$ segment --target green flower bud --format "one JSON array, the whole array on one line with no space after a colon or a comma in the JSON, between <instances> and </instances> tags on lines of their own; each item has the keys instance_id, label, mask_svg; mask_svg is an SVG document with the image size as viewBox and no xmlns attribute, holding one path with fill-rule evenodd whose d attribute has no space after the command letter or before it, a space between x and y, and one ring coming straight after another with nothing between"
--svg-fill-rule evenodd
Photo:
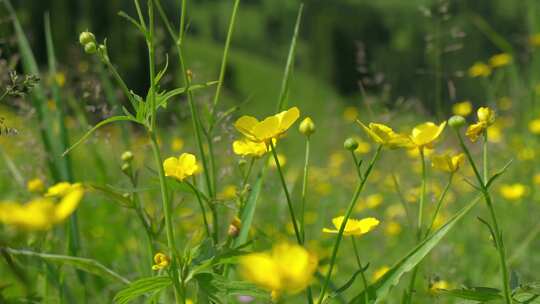
<instances>
[{"instance_id":1,"label":"green flower bud","mask_svg":"<svg viewBox=\"0 0 540 304\"><path fill-rule=\"evenodd\" d=\"M453 116L448 120L448 125L453 128L456 129L458 129L462 127L466 124L466 121L464 117L457 115Z\"/></svg>"},{"instance_id":2,"label":"green flower bud","mask_svg":"<svg viewBox=\"0 0 540 304\"><path fill-rule=\"evenodd\" d=\"M350 151L354 151L358 148L359 144L357 140L353 138L347 138L344 142L344 148Z\"/></svg>"},{"instance_id":3,"label":"green flower bud","mask_svg":"<svg viewBox=\"0 0 540 304\"><path fill-rule=\"evenodd\" d=\"M132 152L130 151L124 151L126 152L122 153L121 158L123 162L131 162L134 156Z\"/></svg>"},{"instance_id":4,"label":"green flower bud","mask_svg":"<svg viewBox=\"0 0 540 304\"><path fill-rule=\"evenodd\" d=\"M87 31L83 31L85 32L80 33L79 40L80 43L85 46L89 43L94 42L95 44L95 37L93 33Z\"/></svg>"},{"instance_id":5,"label":"green flower bud","mask_svg":"<svg viewBox=\"0 0 540 304\"><path fill-rule=\"evenodd\" d=\"M97 51L97 47L95 43L93 42L91 42L84 45L84 51L88 54L93 54Z\"/></svg>"},{"instance_id":6,"label":"green flower bud","mask_svg":"<svg viewBox=\"0 0 540 304\"><path fill-rule=\"evenodd\" d=\"M300 132L306 136L311 136L315 131L315 125L313 121L310 117L306 117L300 124L299 129Z\"/></svg>"},{"instance_id":7,"label":"green flower bud","mask_svg":"<svg viewBox=\"0 0 540 304\"><path fill-rule=\"evenodd\" d=\"M124 163L121 168L122 172L126 173L126 174L130 171L131 167L132 166L128 163Z\"/></svg>"}]
</instances>

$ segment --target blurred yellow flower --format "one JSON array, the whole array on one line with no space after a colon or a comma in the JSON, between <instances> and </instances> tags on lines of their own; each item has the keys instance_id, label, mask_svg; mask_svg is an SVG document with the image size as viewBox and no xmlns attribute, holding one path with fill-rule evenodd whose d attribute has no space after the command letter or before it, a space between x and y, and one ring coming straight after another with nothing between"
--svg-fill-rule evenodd
<instances>
[{"instance_id":1,"label":"blurred yellow flower","mask_svg":"<svg viewBox=\"0 0 540 304\"><path fill-rule=\"evenodd\" d=\"M462 153L452 156L448 152L440 155L434 155L432 158L432 167L439 170L446 172L452 173L457 171L464 161L465 155Z\"/></svg>"},{"instance_id":2,"label":"blurred yellow flower","mask_svg":"<svg viewBox=\"0 0 540 304\"><path fill-rule=\"evenodd\" d=\"M180 137L176 137L172 140L171 145L171 150L177 152L182 150L184 146L184 142L183 139L179 138Z\"/></svg>"},{"instance_id":3,"label":"blurred yellow flower","mask_svg":"<svg viewBox=\"0 0 540 304\"><path fill-rule=\"evenodd\" d=\"M371 217L358 220L350 218L347 222L344 231L343 235L354 235L359 236L367 233L374 229L379 223L378 219ZM333 229L323 228L322 232L328 233L332 233L337 234L344 220L344 216L340 216L333 219L332 222L335 228Z\"/></svg>"},{"instance_id":4,"label":"blurred yellow flower","mask_svg":"<svg viewBox=\"0 0 540 304\"><path fill-rule=\"evenodd\" d=\"M356 148L355 152L361 154L366 154L370 152L371 150L371 145L367 142L364 141L360 139L357 139L358 145L357 150Z\"/></svg>"},{"instance_id":5,"label":"blurred yellow flower","mask_svg":"<svg viewBox=\"0 0 540 304\"><path fill-rule=\"evenodd\" d=\"M431 148L436 140L440 137L446 126L446 122L441 123L440 125L436 125L435 123L431 122L427 122L416 126L412 131L411 140L414 145L419 148L427 147Z\"/></svg>"},{"instance_id":6,"label":"blurred yellow flower","mask_svg":"<svg viewBox=\"0 0 540 304\"><path fill-rule=\"evenodd\" d=\"M512 57L510 54L506 53L501 53L499 54L494 55L489 59L489 63L491 67L492 68L496 68L505 66L511 63L512 61Z\"/></svg>"},{"instance_id":7,"label":"blurred yellow flower","mask_svg":"<svg viewBox=\"0 0 540 304\"><path fill-rule=\"evenodd\" d=\"M528 127L530 132L537 135L540 135L540 119L534 119L529 122Z\"/></svg>"},{"instance_id":8,"label":"blurred yellow flower","mask_svg":"<svg viewBox=\"0 0 540 304\"><path fill-rule=\"evenodd\" d=\"M385 265L386 266L382 266L375 270L372 277L373 281L377 281L378 280L386 274L390 269L390 267Z\"/></svg>"},{"instance_id":9,"label":"blurred yellow flower","mask_svg":"<svg viewBox=\"0 0 540 304\"><path fill-rule=\"evenodd\" d=\"M469 126L466 132L466 136L473 142L477 141L479 137L488 127L494 123L495 119L495 112L488 107L480 107L477 111L478 122Z\"/></svg>"},{"instance_id":10,"label":"blurred yellow flower","mask_svg":"<svg viewBox=\"0 0 540 304\"><path fill-rule=\"evenodd\" d=\"M358 118L359 114L357 107L353 106L349 106L347 107L346 107L343 113L343 117L345 121L350 122L354 122Z\"/></svg>"},{"instance_id":11,"label":"blurred yellow flower","mask_svg":"<svg viewBox=\"0 0 540 304\"><path fill-rule=\"evenodd\" d=\"M540 47L540 33L535 33L529 37L529 43L534 47Z\"/></svg>"},{"instance_id":12,"label":"blurred yellow flower","mask_svg":"<svg viewBox=\"0 0 540 304\"><path fill-rule=\"evenodd\" d=\"M357 122L364 130L371 139L375 142L386 147L391 148L398 148L409 147L411 146L411 142L408 136L394 132L391 128L383 124L375 123L369 123L369 127L366 126L361 122L357 120Z\"/></svg>"},{"instance_id":13,"label":"blurred yellow flower","mask_svg":"<svg viewBox=\"0 0 540 304\"><path fill-rule=\"evenodd\" d=\"M228 186L227 184L219 194L218 197L223 200L230 200L236 198L237 188L235 185L229 184Z\"/></svg>"},{"instance_id":14,"label":"blurred yellow flower","mask_svg":"<svg viewBox=\"0 0 540 304\"><path fill-rule=\"evenodd\" d=\"M445 290L450 288L450 286L447 281L442 280L438 280L432 283L431 282L429 289L430 293L434 294L439 292L439 290Z\"/></svg>"},{"instance_id":15,"label":"blurred yellow flower","mask_svg":"<svg viewBox=\"0 0 540 304\"><path fill-rule=\"evenodd\" d=\"M390 236L395 236L400 234L402 230L402 228L400 224L396 221L389 221L386 225L385 230L384 228L385 235Z\"/></svg>"},{"instance_id":16,"label":"blurred yellow flower","mask_svg":"<svg viewBox=\"0 0 540 304\"><path fill-rule=\"evenodd\" d=\"M152 266L152 270L159 270L167 268L170 264L170 258L166 255L160 252L159 252L155 254L153 259L154 261L154 265Z\"/></svg>"},{"instance_id":17,"label":"blurred yellow flower","mask_svg":"<svg viewBox=\"0 0 540 304\"><path fill-rule=\"evenodd\" d=\"M507 96L502 96L498 101L498 108L501 110L505 110L503 111L510 110L512 107L512 100L511 98Z\"/></svg>"},{"instance_id":18,"label":"blurred yellow flower","mask_svg":"<svg viewBox=\"0 0 540 304\"><path fill-rule=\"evenodd\" d=\"M540 173L536 173L533 177L533 183L536 185L540 185Z\"/></svg>"},{"instance_id":19,"label":"blurred yellow flower","mask_svg":"<svg viewBox=\"0 0 540 304\"><path fill-rule=\"evenodd\" d=\"M63 87L64 86L66 81L66 77L64 73L60 72L57 72L54 78L56 83L59 87Z\"/></svg>"},{"instance_id":20,"label":"blurred yellow flower","mask_svg":"<svg viewBox=\"0 0 540 304\"><path fill-rule=\"evenodd\" d=\"M469 115L472 111L473 110L473 106L471 102L467 100L464 101L456 103L452 106L452 110L453 114L458 115L465 117Z\"/></svg>"},{"instance_id":21,"label":"blurred yellow flower","mask_svg":"<svg viewBox=\"0 0 540 304\"><path fill-rule=\"evenodd\" d=\"M300 246L286 243L282 243L275 246L270 252L254 253L246 255L240 258L239 264L240 268L240 274L247 280L261 287L273 292L275 296L284 293L294 294L303 290L310 284L317 267L318 262L316 257Z\"/></svg>"},{"instance_id":22,"label":"blurred yellow flower","mask_svg":"<svg viewBox=\"0 0 540 304\"><path fill-rule=\"evenodd\" d=\"M415 159L420 157L420 152L418 148L407 149L407 156L409 156L411 158ZM431 148L425 147L424 150L424 156L427 157L428 157L433 154L435 150ZM420 173L421 168L422 167L418 167Z\"/></svg>"},{"instance_id":23,"label":"blurred yellow flower","mask_svg":"<svg viewBox=\"0 0 540 304\"><path fill-rule=\"evenodd\" d=\"M28 181L26 187L27 185L27 190L30 192L37 193L41 193L45 191L45 185L42 179L38 178L35 178Z\"/></svg>"},{"instance_id":24,"label":"blurred yellow flower","mask_svg":"<svg viewBox=\"0 0 540 304\"><path fill-rule=\"evenodd\" d=\"M468 73L470 77L475 77L473 78L480 77L487 77L491 75L491 67L486 64L482 62L476 62L469 68Z\"/></svg>"},{"instance_id":25,"label":"blurred yellow flower","mask_svg":"<svg viewBox=\"0 0 540 304\"><path fill-rule=\"evenodd\" d=\"M290 128L299 117L300 113L299 109L295 107L272 116L270 116L261 121L251 116L241 116L235 123L235 128L253 142L262 142L268 144L270 140L279 138Z\"/></svg>"},{"instance_id":26,"label":"blurred yellow flower","mask_svg":"<svg viewBox=\"0 0 540 304\"><path fill-rule=\"evenodd\" d=\"M261 142L254 142L246 138L241 140L237 140L233 142L233 152L238 155L243 156L261 157L268 151L265 143ZM274 142L275 144L275 139Z\"/></svg>"},{"instance_id":27,"label":"blurred yellow flower","mask_svg":"<svg viewBox=\"0 0 540 304\"><path fill-rule=\"evenodd\" d=\"M277 158L281 167L283 167L287 164L287 160L286 156L280 153L278 153L277 156ZM272 157L271 156L268 160L268 165L272 168L277 168L277 165L274 158Z\"/></svg>"},{"instance_id":28,"label":"blurred yellow flower","mask_svg":"<svg viewBox=\"0 0 540 304\"><path fill-rule=\"evenodd\" d=\"M500 143L502 140L502 131L501 127L498 124L494 124L493 126L487 129L488 138L489 142L496 143Z\"/></svg>"},{"instance_id":29,"label":"blurred yellow flower","mask_svg":"<svg viewBox=\"0 0 540 304\"><path fill-rule=\"evenodd\" d=\"M0 222L5 224L26 230L45 230L49 229L54 225L62 222L74 212L78 206L84 195L84 188L78 184L80 186L71 187L67 190L62 192L57 196L61 197L59 203L55 203L53 196L43 197L34 199L27 203L21 204L9 201L5 202L0 202Z\"/></svg>"},{"instance_id":30,"label":"blurred yellow flower","mask_svg":"<svg viewBox=\"0 0 540 304\"><path fill-rule=\"evenodd\" d=\"M165 172L165 175L169 177L173 177L180 181L182 181L186 178L195 174L199 169L195 155L188 153L182 153L178 158L172 157L167 158L163 163L163 167Z\"/></svg>"},{"instance_id":31,"label":"blurred yellow flower","mask_svg":"<svg viewBox=\"0 0 540 304\"><path fill-rule=\"evenodd\" d=\"M66 195L70 193L75 190L82 189L82 185L79 183L60 182L56 184L47 189L47 193L44 195L47 197L61 197Z\"/></svg>"},{"instance_id":32,"label":"blurred yellow flower","mask_svg":"<svg viewBox=\"0 0 540 304\"><path fill-rule=\"evenodd\" d=\"M512 184L505 184L501 186L499 190L502 197L508 200L515 201L519 200L526 195L527 190L526 186L520 183L516 183Z\"/></svg>"}]
</instances>

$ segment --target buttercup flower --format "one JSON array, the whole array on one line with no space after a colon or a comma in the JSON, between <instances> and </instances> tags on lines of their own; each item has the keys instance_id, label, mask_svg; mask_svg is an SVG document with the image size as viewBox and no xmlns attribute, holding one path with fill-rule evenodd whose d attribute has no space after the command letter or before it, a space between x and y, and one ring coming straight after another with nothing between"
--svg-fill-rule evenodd
<instances>
[{"instance_id":1,"label":"buttercup flower","mask_svg":"<svg viewBox=\"0 0 540 304\"><path fill-rule=\"evenodd\" d=\"M166 255L162 253L158 252L159 253L156 253L153 259L155 264L152 266L152 270L159 270L167 268L170 264L170 258Z\"/></svg>"},{"instance_id":2,"label":"buttercup flower","mask_svg":"<svg viewBox=\"0 0 540 304\"><path fill-rule=\"evenodd\" d=\"M527 191L527 187L525 185L518 183L517 183L509 185L507 184L501 186L500 189L500 193L502 197L508 200L515 201L516 201L524 197Z\"/></svg>"},{"instance_id":3,"label":"buttercup flower","mask_svg":"<svg viewBox=\"0 0 540 304\"><path fill-rule=\"evenodd\" d=\"M489 59L489 63L492 68L496 68L508 65L509 64L512 62L512 56L506 53L500 53L502 54L497 54L493 56Z\"/></svg>"},{"instance_id":4,"label":"buttercup flower","mask_svg":"<svg viewBox=\"0 0 540 304\"><path fill-rule=\"evenodd\" d=\"M389 148L406 148L411 146L411 142L409 138L405 135L394 132L391 128L383 124L375 123L370 123L369 126L366 126L361 122L357 120L357 122L364 130L371 139L375 142Z\"/></svg>"},{"instance_id":5,"label":"buttercup flower","mask_svg":"<svg viewBox=\"0 0 540 304\"><path fill-rule=\"evenodd\" d=\"M367 233L374 229L379 223L378 219L371 217L358 220L350 218L347 222L344 231L343 235L354 235L359 236ZM333 219L332 222L335 228L333 229L323 228L323 232L327 233L331 233L338 234L339 230L344 219L344 216L340 216Z\"/></svg>"},{"instance_id":6,"label":"buttercup flower","mask_svg":"<svg viewBox=\"0 0 540 304\"><path fill-rule=\"evenodd\" d=\"M240 258L240 274L247 280L255 284L272 292L276 296L282 293L288 293L292 294L300 292L310 284L317 266L317 258L300 246L286 243L282 243L275 246L271 252L254 253L246 255Z\"/></svg>"},{"instance_id":7,"label":"buttercup flower","mask_svg":"<svg viewBox=\"0 0 540 304\"><path fill-rule=\"evenodd\" d=\"M469 126L466 132L466 136L474 143L484 131L495 122L495 112L488 107L480 107L477 111L478 122Z\"/></svg>"},{"instance_id":8,"label":"buttercup flower","mask_svg":"<svg viewBox=\"0 0 540 304\"><path fill-rule=\"evenodd\" d=\"M262 157L268 150L266 144L262 142L254 142L246 138L241 140L237 140L233 142L233 152L238 155L243 156Z\"/></svg>"},{"instance_id":9,"label":"buttercup flower","mask_svg":"<svg viewBox=\"0 0 540 304\"><path fill-rule=\"evenodd\" d=\"M82 186L80 183L76 183L72 184L68 182L59 182L48 189L46 194L44 195L47 197L59 197L64 196L73 191L77 189L82 188Z\"/></svg>"},{"instance_id":10,"label":"buttercup flower","mask_svg":"<svg viewBox=\"0 0 540 304\"><path fill-rule=\"evenodd\" d=\"M54 225L62 222L74 212L78 206L84 195L84 187L80 186L71 187L67 190L62 192L59 196L61 201L57 204L52 196L38 198L24 204L20 204L12 201L4 202L0 202L0 222L15 227L26 230L45 230L49 229Z\"/></svg>"},{"instance_id":11,"label":"buttercup flower","mask_svg":"<svg viewBox=\"0 0 540 304\"><path fill-rule=\"evenodd\" d=\"M413 144L417 147L421 148L426 147L430 148L433 144L440 136L444 130L446 126L446 121L438 125L432 122L427 122L419 125L414 128L412 132L411 139Z\"/></svg>"},{"instance_id":12,"label":"buttercup flower","mask_svg":"<svg viewBox=\"0 0 540 304\"><path fill-rule=\"evenodd\" d=\"M168 158L163 162L163 166L166 176L175 178L180 181L182 181L186 178L193 175L198 172L199 168L195 155L188 153L182 153L178 158L172 157Z\"/></svg>"},{"instance_id":13,"label":"buttercup flower","mask_svg":"<svg viewBox=\"0 0 540 304\"><path fill-rule=\"evenodd\" d=\"M268 117L261 121L251 116L241 116L235 123L236 129L243 134L250 140L256 142L262 142L268 144L270 140L280 138L294 123L299 118L300 112L296 106L290 109Z\"/></svg>"},{"instance_id":14,"label":"buttercup flower","mask_svg":"<svg viewBox=\"0 0 540 304\"><path fill-rule=\"evenodd\" d=\"M479 77L487 77L491 75L491 67L486 64L482 62L476 62L469 68L468 72L469 76L474 78Z\"/></svg>"},{"instance_id":15,"label":"buttercup flower","mask_svg":"<svg viewBox=\"0 0 540 304\"><path fill-rule=\"evenodd\" d=\"M466 100L465 101L459 102L455 104L452 106L452 110L453 114L465 117L467 116L472 112L473 108L472 104L470 101Z\"/></svg>"},{"instance_id":16,"label":"buttercup flower","mask_svg":"<svg viewBox=\"0 0 540 304\"><path fill-rule=\"evenodd\" d=\"M528 125L529 131L534 134L540 134L540 119L535 119L531 121L530 121Z\"/></svg>"},{"instance_id":17,"label":"buttercup flower","mask_svg":"<svg viewBox=\"0 0 540 304\"><path fill-rule=\"evenodd\" d=\"M452 156L448 152L440 155L434 155L432 158L432 167L442 171L451 173L456 172L463 163L465 159L465 155L462 153Z\"/></svg>"},{"instance_id":18,"label":"buttercup flower","mask_svg":"<svg viewBox=\"0 0 540 304\"><path fill-rule=\"evenodd\" d=\"M27 182L27 189L29 192L40 193L44 191L45 189L45 185L43 181L39 178L35 178L30 180Z\"/></svg>"}]
</instances>

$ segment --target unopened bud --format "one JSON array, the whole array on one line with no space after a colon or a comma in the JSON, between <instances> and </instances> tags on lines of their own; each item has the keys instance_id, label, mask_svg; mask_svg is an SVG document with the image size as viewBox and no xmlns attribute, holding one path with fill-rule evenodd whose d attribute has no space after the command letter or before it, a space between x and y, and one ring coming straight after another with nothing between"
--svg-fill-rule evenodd
<instances>
[{"instance_id":1,"label":"unopened bud","mask_svg":"<svg viewBox=\"0 0 540 304\"><path fill-rule=\"evenodd\" d=\"M84 45L84 51L88 54L93 54L97 51L97 47L95 43L94 42L90 42Z\"/></svg>"},{"instance_id":2,"label":"unopened bud","mask_svg":"<svg viewBox=\"0 0 540 304\"><path fill-rule=\"evenodd\" d=\"M133 158L134 157L132 152L130 151L124 151L126 152L122 153L121 158L123 162L131 162Z\"/></svg>"},{"instance_id":3,"label":"unopened bud","mask_svg":"<svg viewBox=\"0 0 540 304\"><path fill-rule=\"evenodd\" d=\"M315 129L315 125L313 121L310 117L306 117L300 124L299 129L301 133L308 137L314 133L316 128Z\"/></svg>"},{"instance_id":4,"label":"unopened bud","mask_svg":"<svg viewBox=\"0 0 540 304\"><path fill-rule=\"evenodd\" d=\"M344 142L344 148L350 151L354 151L357 149L359 144L357 140L353 138L347 138Z\"/></svg>"},{"instance_id":5,"label":"unopened bud","mask_svg":"<svg viewBox=\"0 0 540 304\"><path fill-rule=\"evenodd\" d=\"M94 42L95 44L95 37L93 33L86 31L80 33L79 40L80 43L85 46L89 43Z\"/></svg>"},{"instance_id":6,"label":"unopened bud","mask_svg":"<svg viewBox=\"0 0 540 304\"><path fill-rule=\"evenodd\" d=\"M229 236L234 238L237 237L240 231L241 227L241 220L237 217L235 217L229 226L228 230L228 234Z\"/></svg>"},{"instance_id":7,"label":"unopened bud","mask_svg":"<svg viewBox=\"0 0 540 304\"><path fill-rule=\"evenodd\" d=\"M458 129L462 127L466 124L466 121L464 117L457 115L453 116L448 120L448 125L453 128L456 129Z\"/></svg>"},{"instance_id":8,"label":"unopened bud","mask_svg":"<svg viewBox=\"0 0 540 304\"><path fill-rule=\"evenodd\" d=\"M122 172L127 173L128 173L131 168L131 165L128 163L124 163L121 168Z\"/></svg>"}]
</instances>

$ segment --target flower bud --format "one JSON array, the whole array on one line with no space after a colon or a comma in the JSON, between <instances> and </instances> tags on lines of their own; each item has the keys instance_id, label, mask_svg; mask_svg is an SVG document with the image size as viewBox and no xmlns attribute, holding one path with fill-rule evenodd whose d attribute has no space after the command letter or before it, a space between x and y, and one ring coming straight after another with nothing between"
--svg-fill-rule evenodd
<instances>
[{"instance_id":1,"label":"flower bud","mask_svg":"<svg viewBox=\"0 0 540 304\"><path fill-rule=\"evenodd\" d=\"M93 42L91 42L84 45L84 51L88 54L93 54L97 51L97 47L95 43Z\"/></svg>"},{"instance_id":2,"label":"flower bud","mask_svg":"<svg viewBox=\"0 0 540 304\"><path fill-rule=\"evenodd\" d=\"M123 162L131 162L133 158L134 157L132 152L130 151L126 151L122 153L121 158Z\"/></svg>"},{"instance_id":3,"label":"flower bud","mask_svg":"<svg viewBox=\"0 0 540 304\"><path fill-rule=\"evenodd\" d=\"M244 168L246 166L247 162L245 159L242 159L238 160L238 165L240 168Z\"/></svg>"},{"instance_id":4,"label":"flower bud","mask_svg":"<svg viewBox=\"0 0 540 304\"><path fill-rule=\"evenodd\" d=\"M448 125L453 128L456 129L458 129L462 127L466 124L466 121L464 117L457 115L453 115L448 121Z\"/></svg>"},{"instance_id":5,"label":"flower bud","mask_svg":"<svg viewBox=\"0 0 540 304\"><path fill-rule=\"evenodd\" d=\"M229 236L234 238L237 237L240 231L241 227L241 220L237 217L235 217L232 221L228 228L228 234Z\"/></svg>"},{"instance_id":6,"label":"flower bud","mask_svg":"<svg viewBox=\"0 0 540 304\"><path fill-rule=\"evenodd\" d=\"M353 138L347 138L344 143L344 148L350 151L354 151L358 148L358 144L359 145L357 140Z\"/></svg>"},{"instance_id":7,"label":"flower bud","mask_svg":"<svg viewBox=\"0 0 540 304\"><path fill-rule=\"evenodd\" d=\"M312 135L315 131L316 130L315 125L313 121L310 117L306 117L300 124L299 129L299 131L303 134L308 137Z\"/></svg>"},{"instance_id":8,"label":"flower bud","mask_svg":"<svg viewBox=\"0 0 540 304\"><path fill-rule=\"evenodd\" d=\"M79 40L80 44L84 45L85 46L89 43L94 42L95 44L95 37L93 33L86 31L80 33Z\"/></svg>"},{"instance_id":9,"label":"flower bud","mask_svg":"<svg viewBox=\"0 0 540 304\"><path fill-rule=\"evenodd\" d=\"M131 168L131 165L128 163L124 163L121 168L122 172L126 173L127 174Z\"/></svg>"}]
</instances>

